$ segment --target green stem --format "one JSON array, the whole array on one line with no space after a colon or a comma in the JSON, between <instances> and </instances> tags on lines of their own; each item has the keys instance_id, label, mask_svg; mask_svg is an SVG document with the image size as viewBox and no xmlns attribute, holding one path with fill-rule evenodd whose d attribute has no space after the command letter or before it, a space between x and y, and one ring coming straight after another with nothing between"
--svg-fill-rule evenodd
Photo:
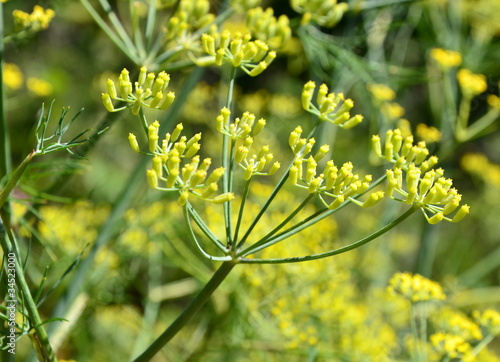
<instances>
[{"instance_id":1,"label":"green stem","mask_svg":"<svg viewBox=\"0 0 500 362\"><path fill-rule=\"evenodd\" d=\"M4 188L0 192L0 209L1 209L11 192L17 184L28 165L36 154L33 150L21 163L16 169Z\"/></svg>"},{"instance_id":2,"label":"green stem","mask_svg":"<svg viewBox=\"0 0 500 362\"><path fill-rule=\"evenodd\" d=\"M493 334L489 334L481 340L474 348L471 353L472 356L475 356L479 354L495 337Z\"/></svg>"},{"instance_id":3,"label":"green stem","mask_svg":"<svg viewBox=\"0 0 500 362\"><path fill-rule=\"evenodd\" d=\"M193 219L202 232L223 252L227 252L227 248L220 242L216 236L210 229L203 220L190 203L187 203L187 207L189 214Z\"/></svg>"},{"instance_id":4,"label":"green stem","mask_svg":"<svg viewBox=\"0 0 500 362\"><path fill-rule=\"evenodd\" d=\"M176 335L203 306L208 300L234 267L236 264L232 261L227 261L222 264L209 281L171 325L139 356L133 362L142 362L151 360L161 349L164 346Z\"/></svg>"},{"instance_id":5,"label":"green stem","mask_svg":"<svg viewBox=\"0 0 500 362\"><path fill-rule=\"evenodd\" d=\"M192 240L193 240L196 246L202 255L206 258L213 261L227 261L232 260L230 256L221 257L213 256L207 253L202 247L197 238L191 225L191 222L189 216L189 212L187 204L183 209L184 220L187 227Z\"/></svg>"},{"instance_id":6,"label":"green stem","mask_svg":"<svg viewBox=\"0 0 500 362\"><path fill-rule=\"evenodd\" d=\"M232 149L234 145L232 141L228 135L223 134L222 155L222 166L226 172L223 174L223 193L231 192L232 188ZM231 211L232 202L227 202L223 204L226 234L226 245L232 245L232 234ZM231 110L233 99L234 85L235 87L236 72L237 68L231 67L231 71L229 76L227 100L226 101L226 107Z\"/></svg>"},{"instance_id":7,"label":"green stem","mask_svg":"<svg viewBox=\"0 0 500 362\"><path fill-rule=\"evenodd\" d=\"M246 249L241 251L240 255L249 255L250 253L254 253L267 247L275 243L268 244L269 239L280 230L298 214L309 202L316 194L312 193L284 220L266 235L260 240Z\"/></svg>"},{"instance_id":8,"label":"green stem","mask_svg":"<svg viewBox=\"0 0 500 362\"><path fill-rule=\"evenodd\" d=\"M325 218L340 210L351 202L350 200L347 200L335 209L331 210L324 208L319 210L303 220L280 233L266 242L266 247L272 245L293 235L311 226ZM356 199L363 195L378 185L387 178L384 175L370 185L370 186L365 192L348 199L354 198ZM238 257L239 256L245 256L249 254L239 253Z\"/></svg>"},{"instance_id":9,"label":"green stem","mask_svg":"<svg viewBox=\"0 0 500 362\"><path fill-rule=\"evenodd\" d=\"M111 23L114 27L118 35L126 46L131 50L137 51L137 50L134 44L127 33L121 22L115 13L112 9L108 1L106 0L99 0L102 7Z\"/></svg>"},{"instance_id":10,"label":"green stem","mask_svg":"<svg viewBox=\"0 0 500 362\"><path fill-rule=\"evenodd\" d=\"M463 96L460 103L459 111L457 117L455 132L456 139L460 142L463 142L467 140L467 127L469 119L470 113L470 107L472 99L470 96L464 95Z\"/></svg>"},{"instance_id":11,"label":"green stem","mask_svg":"<svg viewBox=\"0 0 500 362\"><path fill-rule=\"evenodd\" d=\"M241 247L249 236L265 212L279 192L285 183L288 178L290 169L293 165L295 158L288 166L282 177L279 181L275 187L273 191L256 217L241 240L238 243L237 248ZM319 119L312 129L307 137L307 139L311 138L314 134L320 123Z\"/></svg>"},{"instance_id":12,"label":"green stem","mask_svg":"<svg viewBox=\"0 0 500 362\"><path fill-rule=\"evenodd\" d=\"M126 43L120 39L120 38L102 18L93 7L88 0L80 0L80 1L98 25L106 34L115 45L127 56L136 64L138 64L139 60L136 54L128 48ZM134 46L131 50L135 50Z\"/></svg>"},{"instance_id":13,"label":"green stem","mask_svg":"<svg viewBox=\"0 0 500 362\"><path fill-rule=\"evenodd\" d=\"M292 263L321 259L350 251L366 244L384 234L399 224L413 214L416 210L420 209L416 206L413 206L398 218L377 231L366 237L346 246L337 249L322 253L299 257L286 258L268 259L263 259L251 258L253 259L240 258L238 262L248 264L269 264ZM288 235L280 238L278 241L283 239L292 235Z\"/></svg>"},{"instance_id":14,"label":"green stem","mask_svg":"<svg viewBox=\"0 0 500 362\"><path fill-rule=\"evenodd\" d=\"M236 242L238 239L239 230L241 225L244 210L247 198L248 198L249 191L250 189L250 185L252 178L250 178L245 184L239 211L233 240ZM234 244L233 250L235 250L236 246L236 244Z\"/></svg>"},{"instance_id":15,"label":"green stem","mask_svg":"<svg viewBox=\"0 0 500 362\"><path fill-rule=\"evenodd\" d=\"M12 243L9 239L13 240L13 236L10 234L10 230L6 230L3 228L4 222L0 226L0 243L4 253L4 258L6 258L8 254L13 253L16 259L15 266L15 282L20 288L23 298L24 305L22 306L26 309L33 331L30 335L35 350L40 361L57 361L53 350L50 344L49 340L38 311L37 307L25 278L20 256L14 248L13 249Z\"/></svg>"},{"instance_id":16,"label":"green stem","mask_svg":"<svg viewBox=\"0 0 500 362\"><path fill-rule=\"evenodd\" d=\"M156 11L156 0L150 0L149 3L149 9L147 18L146 23L145 35L146 43L146 47L150 50L153 43L153 38L157 12Z\"/></svg>"},{"instance_id":17,"label":"green stem","mask_svg":"<svg viewBox=\"0 0 500 362\"><path fill-rule=\"evenodd\" d=\"M3 41L4 37L3 10L3 3L0 2L0 180L11 171L11 157L10 140L7 121L5 111L5 97L3 75L4 53L4 45Z\"/></svg>"}]
</instances>

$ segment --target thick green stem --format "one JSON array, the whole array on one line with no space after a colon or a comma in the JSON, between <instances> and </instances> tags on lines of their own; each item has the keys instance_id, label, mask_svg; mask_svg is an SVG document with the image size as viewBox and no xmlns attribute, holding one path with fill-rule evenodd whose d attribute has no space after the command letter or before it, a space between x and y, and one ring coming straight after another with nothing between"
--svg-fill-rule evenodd
<instances>
[{"instance_id":1,"label":"thick green stem","mask_svg":"<svg viewBox=\"0 0 500 362\"><path fill-rule=\"evenodd\" d=\"M4 188L0 192L0 208L2 208L8 197L12 191L19 181L26 168L36 154L33 150L22 162L17 168L12 176L9 180Z\"/></svg>"},{"instance_id":2,"label":"thick green stem","mask_svg":"<svg viewBox=\"0 0 500 362\"><path fill-rule=\"evenodd\" d=\"M43 323L38 312L37 306L30 291L29 287L24 277L24 271L21 263L22 261L19 255L13 246L11 240L13 237L9 230L5 230L2 223L0 226L0 243L4 253L4 259L8 255L12 253L16 259L14 268L15 270L15 283L21 290L23 305L22 307L26 309L33 330L30 334L37 356L40 361L57 361L53 350L49 342L48 336L43 326ZM4 263L5 268L6 263Z\"/></svg>"},{"instance_id":3,"label":"thick green stem","mask_svg":"<svg viewBox=\"0 0 500 362\"><path fill-rule=\"evenodd\" d=\"M10 140L5 112L5 97L3 77L4 51L4 45L3 40L4 36L3 15L3 5L0 1L0 181L10 171L11 165Z\"/></svg>"},{"instance_id":4,"label":"thick green stem","mask_svg":"<svg viewBox=\"0 0 500 362\"><path fill-rule=\"evenodd\" d=\"M208 300L234 267L236 264L230 260L222 264L210 280L178 317L150 346L150 347L133 361L138 362L142 362L151 360L161 348L169 342L189 321L201 308Z\"/></svg>"}]
</instances>

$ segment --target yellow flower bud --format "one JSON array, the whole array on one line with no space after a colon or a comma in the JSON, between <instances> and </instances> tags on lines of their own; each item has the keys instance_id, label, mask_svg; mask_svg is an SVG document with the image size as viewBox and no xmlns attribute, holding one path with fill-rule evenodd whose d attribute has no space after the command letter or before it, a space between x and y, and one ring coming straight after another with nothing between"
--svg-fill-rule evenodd
<instances>
[{"instance_id":1,"label":"yellow flower bud","mask_svg":"<svg viewBox=\"0 0 500 362\"><path fill-rule=\"evenodd\" d=\"M155 170L149 169L151 170L147 170L147 177L149 184L151 188L156 189L158 188L158 181L157 172L156 174Z\"/></svg>"},{"instance_id":2,"label":"yellow flower bud","mask_svg":"<svg viewBox=\"0 0 500 362\"><path fill-rule=\"evenodd\" d=\"M436 213L435 215L428 219L428 222L431 224L436 224L443 220L444 216L443 217L443 213L439 212L440 213Z\"/></svg>"},{"instance_id":3,"label":"yellow flower bud","mask_svg":"<svg viewBox=\"0 0 500 362\"><path fill-rule=\"evenodd\" d=\"M111 100L110 95L107 93L102 93L102 100L103 104L105 107L109 112L113 112L114 111L114 107Z\"/></svg>"},{"instance_id":4,"label":"yellow flower bud","mask_svg":"<svg viewBox=\"0 0 500 362\"><path fill-rule=\"evenodd\" d=\"M467 205L463 205L457 212L453 218L452 221L454 222L458 222L464 218L468 213L469 215L470 208L471 207Z\"/></svg>"},{"instance_id":5,"label":"yellow flower bud","mask_svg":"<svg viewBox=\"0 0 500 362\"><path fill-rule=\"evenodd\" d=\"M327 207L331 210L335 209L341 205L345 200L344 194L339 196Z\"/></svg>"},{"instance_id":6,"label":"yellow flower bud","mask_svg":"<svg viewBox=\"0 0 500 362\"><path fill-rule=\"evenodd\" d=\"M362 206L365 208L372 207L379 203L383 198L384 196L384 192L382 191L378 191L370 194L366 201L364 202Z\"/></svg>"},{"instance_id":7,"label":"yellow flower bud","mask_svg":"<svg viewBox=\"0 0 500 362\"><path fill-rule=\"evenodd\" d=\"M214 202L212 203L219 204L231 201L235 198L234 193L226 193L217 196L210 201Z\"/></svg>"},{"instance_id":8,"label":"yellow flower bud","mask_svg":"<svg viewBox=\"0 0 500 362\"><path fill-rule=\"evenodd\" d=\"M204 189L201 195L202 198L207 199L211 197L218 189L218 187L216 183L211 183Z\"/></svg>"},{"instance_id":9,"label":"yellow flower bud","mask_svg":"<svg viewBox=\"0 0 500 362\"><path fill-rule=\"evenodd\" d=\"M131 147L134 152L140 152L140 149L135 135L131 133L129 133L128 139Z\"/></svg>"}]
</instances>

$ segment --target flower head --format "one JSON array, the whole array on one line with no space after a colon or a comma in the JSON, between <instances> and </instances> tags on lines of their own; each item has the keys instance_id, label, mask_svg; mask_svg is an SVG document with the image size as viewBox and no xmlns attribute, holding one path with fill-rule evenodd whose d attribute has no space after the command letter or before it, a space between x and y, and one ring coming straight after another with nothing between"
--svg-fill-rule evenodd
<instances>
[{"instance_id":1,"label":"flower head","mask_svg":"<svg viewBox=\"0 0 500 362\"><path fill-rule=\"evenodd\" d=\"M221 66L227 63L231 64L235 68L240 68L246 73L251 76L256 76L263 72L272 62L276 57L276 51L269 51L269 46L264 41L258 40L251 41L252 37L250 33L242 34L238 32L233 34L225 29L222 33L214 32L210 34L203 34L201 38L204 51L209 55L209 57L216 65ZM201 60L203 65L208 60Z\"/></svg>"},{"instance_id":2,"label":"flower head","mask_svg":"<svg viewBox=\"0 0 500 362\"><path fill-rule=\"evenodd\" d=\"M460 69L457 74L457 78L462 91L464 95L470 96L472 97L480 94L484 92L487 88L486 77L481 74L473 74L470 70L466 69Z\"/></svg>"},{"instance_id":3,"label":"flower head","mask_svg":"<svg viewBox=\"0 0 500 362\"><path fill-rule=\"evenodd\" d=\"M454 67L458 67L462 61L462 57L460 53L455 51L448 50L440 48L435 48L430 51L430 57L441 66L444 70Z\"/></svg>"},{"instance_id":4,"label":"flower head","mask_svg":"<svg viewBox=\"0 0 500 362\"><path fill-rule=\"evenodd\" d=\"M413 303L431 301L444 301L446 298L441 286L437 283L426 278L418 274L404 273L396 273L391 279L389 283L388 291L392 294L400 295L407 299Z\"/></svg>"},{"instance_id":5,"label":"flower head","mask_svg":"<svg viewBox=\"0 0 500 362\"><path fill-rule=\"evenodd\" d=\"M347 129L351 128L362 122L364 116L358 115L351 117L349 111L354 107L354 103L350 98L345 98L343 93L330 93L326 84L320 86L316 96L316 102L317 106L313 103L313 99L316 85L313 81L309 81L304 85L302 93L302 105L305 110L317 116L321 121L328 121L339 126L339 127Z\"/></svg>"},{"instance_id":6,"label":"flower head","mask_svg":"<svg viewBox=\"0 0 500 362\"><path fill-rule=\"evenodd\" d=\"M139 74L138 79L133 85L130 79L128 69L123 69L118 79L118 90L114 82L109 78L107 82L107 93L102 93L102 101L108 111L113 112L119 111L130 107L133 114L137 115L143 106L154 109L159 109L163 110L169 107L173 102L175 98L175 94L166 90L170 81L170 76L166 73L162 71L157 76L153 73L147 73L147 67L141 67ZM126 103L124 107L115 108L111 100L118 100Z\"/></svg>"}]
</instances>

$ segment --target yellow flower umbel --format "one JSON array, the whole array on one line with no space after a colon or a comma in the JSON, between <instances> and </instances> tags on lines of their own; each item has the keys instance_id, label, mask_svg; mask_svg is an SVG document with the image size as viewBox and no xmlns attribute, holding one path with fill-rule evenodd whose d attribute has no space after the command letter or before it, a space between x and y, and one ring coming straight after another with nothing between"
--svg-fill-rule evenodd
<instances>
[{"instance_id":1,"label":"yellow flower umbel","mask_svg":"<svg viewBox=\"0 0 500 362\"><path fill-rule=\"evenodd\" d=\"M413 136L408 136L403 139L400 129L387 131L384 149L382 150L380 137L376 135L372 137L373 153L389 162L394 163L393 169L387 170L386 174L388 183L386 191L387 196L398 201L417 206L421 209L429 223L434 224L443 220L457 222L469 213L469 205L460 206L461 196L456 189L452 187L452 180L444 178L444 169L431 169L438 163L438 159L435 155L428 158L429 151L425 146L425 141L413 146ZM458 209L452 219L446 216ZM433 216L429 217L425 211L431 212Z\"/></svg>"},{"instance_id":2,"label":"yellow flower umbel","mask_svg":"<svg viewBox=\"0 0 500 362\"><path fill-rule=\"evenodd\" d=\"M444 49L440 48L435 48L430 51L430 56L443 70L447 70L454 67L458 67L461 64L462 60L461 54L458 52Z\"/></svg>"},{"instance_id":3,"label":"yellow flower umbel","mask_svg":"<svg viewBox=\"0 0 500 362\"><path fill-rule=\"evenodd\" d=\"M441 285L418 274L404 273L397 273L390 279L388 290L391 294L400 295L407 299L412 303L434 301L442 301L446 299L446 297L442 289Z\"/></svg>"},{"instance_id":4,"label":"yellow flower umbel","mask_svg":"<svg viewBox=\"0 0 500 362\"><path fill-rule=\"evenodd\" d=\"M437 351L445 355L449 359L458 359L461 361L471 361L475 360L473 353L473 348L463 337L440 332L430 335L430 339L433 346Z\"/></svg>"},{"instance_id":5,"label":"yellow flower umbel","mask_svg":"<svg viewBox=\"0 0 500 362\"><path fill-rule=\"evenodd\" d=\"M470 70L466 69L460 69L457 74L457 79L463 94L468 97L472 97L480 94L484 92L487 88L486 77L481 74L473 74Z\"/></svg>"},{"instance_id":6,"label":"yellow flower umbel","mask_svg":"<svg viewBox=\"0 0 500 362\"><path fill-rule=\"evenodd\" d=\"M152 167L146 173L149 184L153 189L168 191L175 191L179 193L178 203L182 206L186 204L191 194L204 200L216 203L223 203L234 199L234 194L226 193L217 195L218 187L217 183L225 173L224 167L218 168L209 173L211 162L210 158L201 159L197 154L200 149L201 132L188 139L181 135L184 126L179 123L171 133L167 133L160 145L158 132L160 127L159 122L155 120L148 128L149 151L153 154ZM139 152L139 147L135 135L129 134L129 140L131 147L135 152Z\"/></svg>"},{"instance_id":7,"label":"yellow flower umbel","mask_svg":"<svg viewBox=\"0 0 500 362\"><path fill-rule=\"evenodd\" d=\"M4 74L3 81L5 85L9 88L13 90L17 90L21 88L23 83L23 78L24 80L23 74L20 69L16 64L10 63L4 63Z\"/></svg>"},{"instance_id":8,"label":"yellow flower umbel","mask_svg":"<svg viewBox=\"0 0 500 362\"><path fill-rule=\"evenodd\" d=\"M247 14L246 24L252 36L267 43L271 48L278 49L282 48L287 44L291 37L291 30L289 26L289 20L286 15L282 15L277 19L273 15L274 13L272 8L268 8L264 11L260 6L249 10Z\"/></svg>"},{"instance_id":9,"label":"yellow flower umbel","mask_svg":"<svg viewBox=\"0 0 500 362\"><path fill-rule=\"evenodd\" d=\"M320 86L316 96L316 101L317 107L313 102L313 98L316 85L313 81L309 81L304 85L302 93L302 106L306 111L315 115L322 121L328 121L339 126L340 127L346 129L352 128L362 122L363 118L360 114L351 117L349 111L354 107L354 103L350 98L346 99L343 93L330 93L326 84Z\"/></svg>"},{"instance_id":10,"label":"yellow flower umbel","mask_svg":"<svg viewBox=\"0 0 500 362\"><path fill-rule=\"evenodd\" d=\"M162 71L156 77L154 73L147 73L146 67L141 67L139 74L138 79L134 84L130 81L128 69L123 69L118 79L119 82L118 91L114 82L109 78L107 82L107 93L102 93L102 101L104 105L109 112L116 112L129 107L134 115L138 114L142 106L154 109L159 109L164 110L172 104L175 98L175 93L166 91L171 77L166 73ZM116 100L128 103L124 106L119 108L114 107L112 100Z\"/></svg>"},{"instance_id":11,"label":"yellow flower umbel","mask_svg":"<svg viewBox=\"0 0 500 362\"><path fill-rule=\"evenodd\" d=\"M360 202L352 197L364 193L370 186L372 179L372 175L367 175L362 178L358 175L353 173L353 166L351 162L346 162L339 168L334 164L333 160L329 160L326 164L322 172L317 171L318 162L322 160L329 151L329 146L325 144L318 149L314 155L309 155L315 143L314 138L309 139L301 138L302 130L300 126L290 133L289 144L295 156L294 164L290 169L289 180L291 184L306 190L311 194L318 194L324 205L330 209L335 209L345 201L349 200L363 207L369 207L373 206L383 198L384 192L376 192L370 195L368 199L365 203ZM324 196L334 200L327 203L323 198Z\"/></svg>"},{"instance_id":12,"label":"yellow flower umbel","mask_svg":"<svg viewBox=\"0 0 500 362\"><path fill-rule=\"evenodd\" d=\"M227 29L221 33L215 32L211 34L202 34L202 41L203 49L210 56L198 60L198 64L206 64L213 62L219 66L229 63L232 67L241 69L250 76L256 76L262 73L271 63L276 57L276 51L269 51L269 46L264 42L260 40L251 41L252 36L248 33L246 34L236 33L232 35Z\"/></svg>"},{"instance_id":13,"label":"yellow flower umbel","mask_svg":"<svg viewBox=\"0 0 500 362\"><path fill-rule=\"evenodd\" d=\"M367 89L372 95L377 102L383 102L390 101L394 100L396 95L394 91L390 88L387 86L383 84L378 84L370 83L366 85Z\"/></svg>"},{"instance_id":14,"label":"yellow flower umbel","mask_svg":"<svg viewBox=\"0 0 500 362\"><path fill-rule=\"evenodd\" d=\"M47 29L52 19L55 15L54 11L50 9L45 9L40 6L36 5L33 9L32 13L30 14L20 10L14 10L13 13L14 27L14 31L18 33L22 32L29 33L34 33L42 30Z\"/></svg>"},{"instance_id":15,"label":"yellow flower umbel","mask_svg":"<svg viewBox=\"0 0 500 362\"><path fill-rule=\"evenodd\" d=\"M302 21L301 19L302 24L306 24L310 22L313 22L321 26L328 27L333 27L341 20L344 14L349 8L347 3L338 3L337 0L291 0L291 7L297 12L303 14Z\"/></svg>"},{"instance_id":16,"label":"yellow flower umbel","mask_svg":"<svg viewBox=\"0 0 500 362\"><path fill-rule=\"evenodd\" d=\"M182 45L185 50L197 50L199 47L199 35L193 35L195 31L212 23L215 17L214 14L210 14L210 4L208 0L181 0L175 13L169 20L165 30L166 48L169 49L178 44Z\"/></svg>"},{"instance_id":17,"label":"yellow flower umbel","mask_svg":"<svg viewBox=\"0 0 500 362\"><path fill-rule=\"evenodd\" d=\"M474 319L480 326L484 330L486 335L487 334L492 336L496 336L500 335L500 313L497 311L492 309L488 309L483 311L474 311L473 314Z\"/></svg>"}]
</instances>

